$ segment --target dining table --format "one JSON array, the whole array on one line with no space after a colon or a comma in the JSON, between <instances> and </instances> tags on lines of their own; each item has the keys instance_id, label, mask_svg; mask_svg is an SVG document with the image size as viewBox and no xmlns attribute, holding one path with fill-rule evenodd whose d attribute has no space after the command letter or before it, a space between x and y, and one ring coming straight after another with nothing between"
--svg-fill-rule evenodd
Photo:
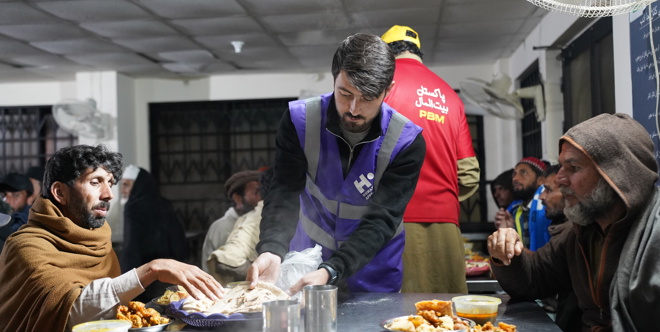
<instances>
[{"instance_id":1,"label":"dining table","mask_svg":"<svg viewBox=\"0 0 660 332\"><path fill-rule=\"evenodd\" d=\"M415 302L430 300L440 300L449 301L454 297L466 294L411 293L340 293L338 297L337 318L337 332L344 332L357 331L361 332L372 331L387 331L382 324L386 320L397 317L416 314ZM500 298L503 302L499 305L497 321L517 325L517 332L560 332L561 330L538 304L533 301L519 301L511 299L507 294L490 294L489 296ZM262 319L253 319L241 321L229 322L221 326L207 327L197 327L177 322L168 328L169 331L192 331L221 332L225 331L240 332L261 332ZM304 311L301 317L304 321ZM301 326L300 332L304 332Z\"/></svg>"}]
</instances>

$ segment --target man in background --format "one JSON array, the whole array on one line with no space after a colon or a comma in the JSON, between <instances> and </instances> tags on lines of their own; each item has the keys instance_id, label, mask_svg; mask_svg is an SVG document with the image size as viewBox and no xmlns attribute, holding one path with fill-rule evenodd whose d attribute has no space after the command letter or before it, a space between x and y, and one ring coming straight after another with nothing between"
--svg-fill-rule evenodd
<instances>
[{"instance_id":1,"label":"man in background","mask_svg":"<svg viewBox=\"0 0 660 332\"><path fill-rule=\"evenodd\" d=\"M259 240L261 216L263 205L262 197L265 197L268 190L273 172L273 168L269 168L263 172L260 172L260 179L258 189L258 193L251 192L252 188L247 188L243 199L253 205L255 199L258 200L254 208L238 218L225 243L210 254L207 262L210 272L221 284L225 285L230 282L246 280L247 272L251 264L257 257L256 246Z\"/></svg>"},{"instance_id":2,"label":"man in background","mask_svg":"<svg viewBox=\"0 0 660 332\"><path fill-rule=\"evenodd\" d=\"M6 224L0 227L0 250L1 252L5 242L10 235L18 230L23 225L27 223L29 210L32 204L30 198L33 189L32 184L27 176L17 173L8 173L0 182L0 192L4 193L4 199L8 204L12 211L11 217Z\"/></svg>"},{"instance_id":3,"label":"man in background","mask_svg":"<svg viewBox=\"0 0 660 332\"><path fill-rule=\"evenodd\" d=\"M30 211L28 223L9 237L0 256L0 299L0 329L7 331L38 332L45 331L60 332L71 329L74 325L88 321L115 318L118 304L126 304L156 280L167 283L181 285L197 300L204 296L217 301L222 295L222 287L210 276L197 267L168 259L157 259L120 275L119 262L112 247L110 227L105 220L113 197L112 188L122 177L122 157L120 153L108 151L104 146L77 145L61 149L54 153L46 165L43 195L36 200Z\"/></svg>"},{"instance_id":4,"label":"man in background","mask_svg":"<svg viewBox=\"0 0 660 332\"><path fill-rule=\"evenodd\" d=\"M499 175L492 181L490 186L493 199L499 209L507 209L514 199L513 193L513 189L512 180L513 168L504 172Z\"/></svg>"},{"instance_id":5,"label":"man in background","mask_svg":"<svg viewBox=\"0 0 660 332\"><path fill-rule=\"evenodd\" d=\"M546 217L545 208L538 198L543 190L543 173L547 167L546 163L534 157L525 157L518 162L514 169L512 180L515 200L506 211L497 211L495 219L495 224L496 228L514 228L521 237L524 247L534 251L541 247L550 240L549 228L551 221Z\"/></svg>"},{"instance_id":6,"label":"man in background","mask_svg":"<svg viewBox=\"0 0 660 332\"><path fill-rule=\"evenodd\" d=\"M563 211L565 206L564 199L559 187L555 181L557 173L562 166L558 164L556 164L548 167L543 175L544 183L543 182L544 189L539 197L545 209L546 218L551 220L550 231L551 235L555 235L562 230L558 229L559 225L564 224L567 220Z\"/></svg>"},{"instance_id":7,"label":"man in background","mask_svg":"<svg viewBox=\"0 0 660 332\"><path fill-rule=\"evenodd\" d=\"M402 292L439 293L467 293L465 269L465 249L459 226L460 207L458 202L468 198L478 190L480 172L462 102L451 86L423 65L420 38L416 31L406 26L394 25L382 37L396 56L396 67L392 89L385 99L386 103L424 129L422 134L427 143L427 150L416 189L405 211L403 219L406 233L406 242L403 258L404 272Z\"/></svg>"},{"instance_id":8,"label":"man in background","mask_svg":"<svg viewBox=\"0 0 660 332\"><path fill-rule=\"evenodd\" d=\"M208 267L208 262L212 253L219 248L225 245L239 217L244 215L249 212L254 210L260 200L262 199L259 193L261 172L252 170L246 170L237 172L227 179L224 185L225 192L227 196L231 201L232 206L226 211L223 217L213 222L210 227L207 233L202 247L201 260L201 265L203 270L209 273L214 272Z\"/></svg>"}]
</instances>

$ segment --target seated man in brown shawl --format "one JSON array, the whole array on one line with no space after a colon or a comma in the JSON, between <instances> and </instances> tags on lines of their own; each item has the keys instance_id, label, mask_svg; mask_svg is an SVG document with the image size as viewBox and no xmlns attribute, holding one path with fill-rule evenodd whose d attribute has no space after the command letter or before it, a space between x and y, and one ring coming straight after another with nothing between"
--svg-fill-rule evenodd
<instances>
[{"instance_id":1,"label":"seated man in brown shawl","mask_svg":"<svg viewBox=\"0 0 660 332\"><path fill-rule=\"evenodd\" d=\"M96 146L80 145L61 149L54 154L47 163L43 184L44 191L31 208L27 224L9 237L0 256L0 331L63 331L81 322L113 318L117 305L126 303L142 292L155 280L184 286L194 298L205 296L215 300L222 296L223 289L211 276L194 266L167 259L155 260L120 275L120 265L111 243L111 229L105 221L113 195L111 189L122 178L122 154L108 151L103 145Z\"/></svg>"},{"instance_id":2,"label":"seated man in brown shawl","mask_svg":"<svg viewBox=\"0 0 660 332\"><path fill-rule=\"evenodd\" d=\"M552 237L548 243L535 252L523 249L516 231L512 229L500 229L488 238L488 247L491 257L493 271L503 289L512 297L530 299L543 298L554 293L573 289L582 313L581 331L658 331L656 316L660 311L660 200L656 184L658 173L653 143L647 130L626 114L602 114L570 128L559 140L560 151L559 162L562 166L554 179L565 199L564 213L571 223L569 228Z\"/></svg>"}]
</instances>

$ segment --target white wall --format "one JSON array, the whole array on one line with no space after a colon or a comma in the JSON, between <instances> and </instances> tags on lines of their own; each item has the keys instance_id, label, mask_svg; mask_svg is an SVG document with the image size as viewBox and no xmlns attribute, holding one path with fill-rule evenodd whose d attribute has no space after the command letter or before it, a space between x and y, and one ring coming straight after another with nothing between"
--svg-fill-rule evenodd
<instances>
[{"instance_id":1,"label":"white wall","mask_svg":"<svg viewBox=\"0 0 660 332\"><path fill-rule=\"evenodd\" d=\"M0 106L23 106L46 105L50 105L54 104L62 99L69 98L76 98L76 81L67 81L65 82L48 82L32 83L0 84Z\"/></svg>"},{"instance_id":2,"label":"white wall","mask_svg":"<svg viewBox=\"0 0 660 332\"><path fill-rule=\"evenodd\" d=\"M184 101L200 101L209 100L209 79L174 80L158 79L138 79L133 81L134 85L133 94L134 102L132 107L121 111L127 114L125 121L133 121L135 130L133 133L134 137L132 141L127 141L127 145L120 145L120 152L133 156L135 159L129 161L140 167L150 171L148 108L150 103Z\"/></svg>"}]
</instances>

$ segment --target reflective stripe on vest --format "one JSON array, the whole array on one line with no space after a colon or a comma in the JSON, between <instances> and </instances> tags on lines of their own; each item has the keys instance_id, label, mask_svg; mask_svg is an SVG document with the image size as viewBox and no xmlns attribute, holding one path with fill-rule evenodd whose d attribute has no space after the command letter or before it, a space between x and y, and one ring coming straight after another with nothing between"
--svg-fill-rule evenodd
<instances>
[{"instance_id":1,"label":"reflective stripe on vest","mask_svg":"<svg viewBox=\"0 0 660 332\"><path fill-rule=\"evenodd\" d=\"M305 232L310 238L324 247L334 251L344 242L342 241L335 241L334 237L326 232L320 227L315 223L304 215L301 210L299 213L299 219ZM395 233L392 238L393 238L400 234L404 229L404 223L400 222Z\"/></svg>"},{"instance_id":2,"label":"reflective stripe on vest","mask_svg":"<svg viewBox=\"0 0 660 332\"><path fill-rule=\"evenodd\" d=\"M308 164L308 174L306 182L306 191L323 205L325 209L337 217L344 219L359 220L368 210L367 206L354 205L329 199L322 193L313 180L317 177L320 149L321 113L321 97L315 97L305 100L306 107L305 124L305 136L304 151ZM373 184L376 191L384 172L389 165L393 151L408 120L399 113L394 112L390 121L377 157L377 164ZM336 250L339 242L336 246L334 236L324 231L321 227L305 216L301 209L299 219L307 235L316 242L329 249ZM400 234L404 229L402 219L398 226L393 238Z\"/></svg>"},{"instance_id":3,"label":"reflective stripe on vest","mask_svg":"<svg viewBox=\"0 0 660 332\"><path fill-rule=\"evenodd\" d=\"M315 180L318 168L320 145L319 133L321 132L321 97L319 96L305 100L306 106L305 135L305 142L304 153L308 162L308 171L312 178ZM314 112L309 112L310 109L315 110Z\"/></svg>"}]
</instances>

